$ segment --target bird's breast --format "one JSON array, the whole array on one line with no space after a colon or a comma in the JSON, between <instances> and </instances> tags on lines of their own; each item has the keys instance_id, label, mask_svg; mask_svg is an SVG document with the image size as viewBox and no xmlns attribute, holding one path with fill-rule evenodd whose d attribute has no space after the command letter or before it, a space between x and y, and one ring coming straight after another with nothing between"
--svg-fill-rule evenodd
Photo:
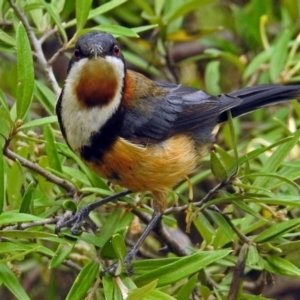
<instances>
[{"instance_id":1,"label":"bird's breast","mask_svg":"<svg viewBox=\"0 0 300 300\"><path fill-rule=\"evenodd\" d=\"M185 135L176 135L163 142L156 144L151 144L144 146L140 146L132 143L122 138L117 139L112 148L103 155L100 163L86 161L82 156L82 158L91 169L101 176L108 179L113 182L125 187L133 191L147 191L157 192L164 191L172 187L184 179L185 177L196 169L199 157L199 153L192 138Z\"/></svg>"}]
</instances>

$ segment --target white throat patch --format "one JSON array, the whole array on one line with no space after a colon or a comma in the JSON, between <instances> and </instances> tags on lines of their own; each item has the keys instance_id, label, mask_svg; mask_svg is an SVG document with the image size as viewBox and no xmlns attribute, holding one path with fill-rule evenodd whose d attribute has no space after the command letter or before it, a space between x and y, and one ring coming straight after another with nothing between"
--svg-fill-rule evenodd
<instances>
[{"instance_id":1,"label":"white throat patch","mask_svg":"<svg viewBox=\"0 0 300 300\"><path fill-rule=\"evenodd\" d=\"M103 106L99 105L90 107L84 107L81 102L77 97L77 95L74 89L80 79L80 75L84 68L85 64L89 62L89 58L84 58L77 62L75 62L71 68L65 83L64 90L63 100L61 104L61 111L63 123L65 130L68 143L74 152L78 154L81 147L90 145L90 138L92 133L101 131L101 129L117 110L121 103L125 72L124 63L119 59L108 55L105 59L112 67L118 83L114 98L107 104ZM102 58L96 58L99 59L104 59Z\"/></svg>"}]
</instances>

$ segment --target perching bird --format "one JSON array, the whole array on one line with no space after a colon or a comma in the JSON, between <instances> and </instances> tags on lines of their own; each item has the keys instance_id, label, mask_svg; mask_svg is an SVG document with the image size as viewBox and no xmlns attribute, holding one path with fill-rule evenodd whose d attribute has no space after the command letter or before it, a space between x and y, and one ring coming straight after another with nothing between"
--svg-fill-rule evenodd
<instances>
[{"instance_id":1,"label":"perching bird","mask_svg":"<svg viewBox=\"0 0 300 300\"><path fill-rule=\"evenodd\" d=\"M141 74L127 69L121 49L114 37L108 33L92 32L79 37L69 65L67 78L64 87L57 103L56 110L62 133L69 146L83 161L88 167L101 176L134 192L149 191L153 194L155 214L148 228L153 228L160 219L167 205L166 196L167 191L184 179L196 169L201 157L206 154L214 139L212 132L217 124L227 120L228 109L234 118L267 105L299 97L300 85L285 86L279 85L264 85L247 88L228 94L213 96L194 88L168 83L153 81ZM128 263L132 259L140 243L145 239L143 235L128 257Z\"/></svg>"}]
</instances>

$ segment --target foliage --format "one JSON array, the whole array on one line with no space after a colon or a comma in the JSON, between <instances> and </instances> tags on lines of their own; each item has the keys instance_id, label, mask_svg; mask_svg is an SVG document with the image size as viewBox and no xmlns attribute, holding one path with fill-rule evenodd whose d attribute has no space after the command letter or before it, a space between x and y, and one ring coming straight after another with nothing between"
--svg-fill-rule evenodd
<instances>
[{"instance_id":1,"label":"foliage","mask_svg":"<svg viewBox=\"0 0 300 300\"><path fill-rule=\"evenodd\" d=\"M108 274L100 277L99 272L111 260L124 259L125 244L132 245L143 226L135 216L149 216L153 210L146 204L151 200L148 194L126 196L91 213L90 217L101 229L95 232L87 231L79 236L72 236L68 228L58 235L54 234L54 226L67 209L73 211L97 199L106 197L122 190L117 186L111 186L88 169L67 147L58 128L54 107L66 74L68 51L74 44L77 37L90 30L104 30L119 37L129 67L137 69L152 78L175 81L206 90L215 94L254 84L299 82L300 77L299 32L300 6L297 0L252 0L243 5L236 1L198 0L176 1L119 0L105 1L40 0L16 1L0 1L0 142L2 150L0 154L0 298L35 299L124 299L190 299L191 295L204 299L250 299L266 291L266 274L300 277L299 263L295 254L300 249L299 230L300 223L299 166L300 107L298 102L257 111L248 116L223 125L217 137L218 145L211 154L203 159L202 168L190 178L194 190L193 203L188 200L189 182L184 182L169 195L170 205L163 219L164 226L178 243L178 249L185 248L189 254L183 257L170 253L157 257L158 249L168 240L165 230L161 237L150 236L139 254L142 259L133 262L134 273L131 277L122 272L115 279ZM185 222L179 222L184 212ZM182 233L186 229L193 234Z\"/></svg>"}]
</instances>

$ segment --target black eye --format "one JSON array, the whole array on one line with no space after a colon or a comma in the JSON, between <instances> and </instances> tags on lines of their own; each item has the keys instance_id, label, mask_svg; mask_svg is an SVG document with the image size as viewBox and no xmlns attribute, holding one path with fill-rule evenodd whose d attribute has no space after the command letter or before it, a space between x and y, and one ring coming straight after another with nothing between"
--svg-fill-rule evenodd
<instances>
[{"instance_id":1,"label":"black eye","mask_svg":"<svg viewBox=\"0 0 300 300\"><path fill-rule=\"evenodd\" d=\"M75 49L73 53L73 57L76 59L79 59L81 57L80 50L79 49Z\"/></svg>"},{"instance_id":2,"label":"black eye","mask_svg":"<svg viewBox=\"0 0 300 300\"><path fill-rule=\"evenodd\" d=\"M115 56L119 56L120 54L120 49L118 45L114 45L113 49L113 53Z\"/></svg>"}]
</instances>

